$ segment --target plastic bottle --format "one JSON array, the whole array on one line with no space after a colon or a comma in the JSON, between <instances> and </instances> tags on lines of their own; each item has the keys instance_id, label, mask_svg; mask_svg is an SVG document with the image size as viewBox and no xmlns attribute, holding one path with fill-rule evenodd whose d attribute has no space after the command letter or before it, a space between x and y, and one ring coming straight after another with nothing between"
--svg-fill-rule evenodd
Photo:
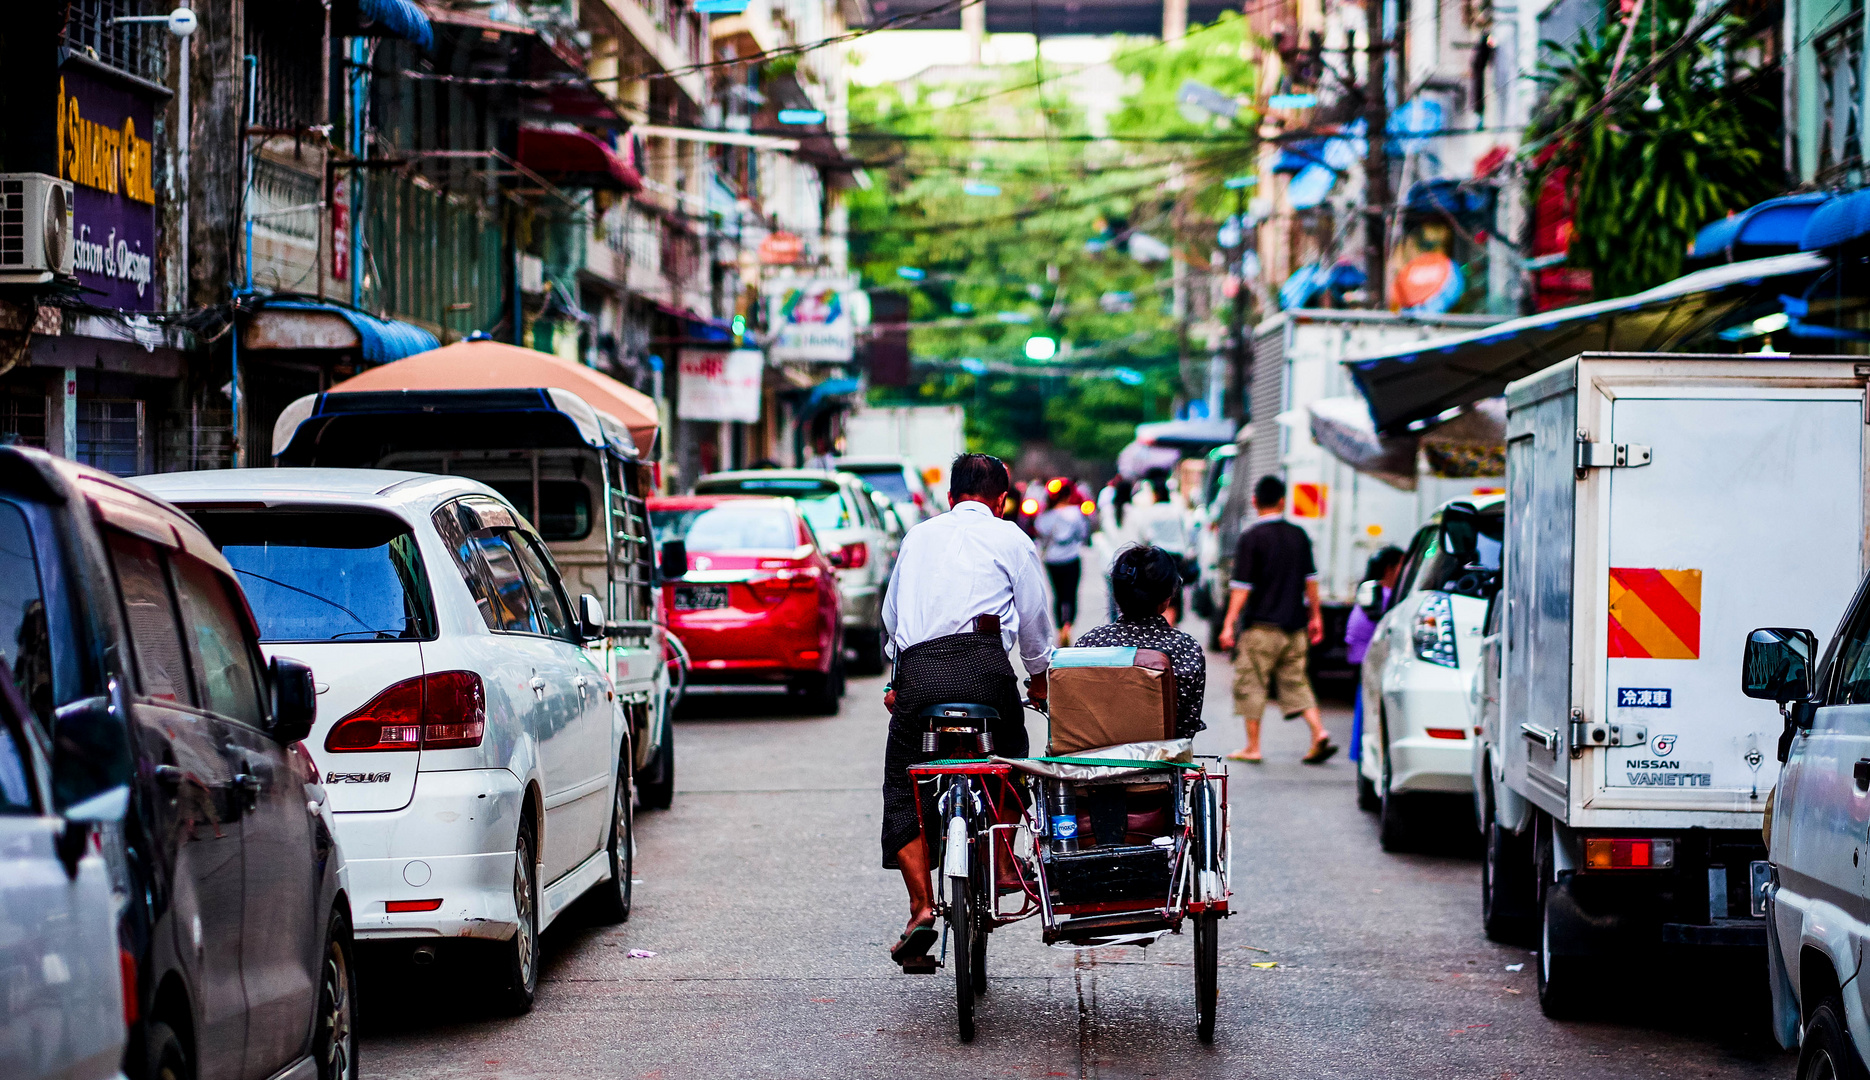
<instances>
[{"instance_id":1,"label":"plastic bottle","mask_svg":"<svg viewBox=\"0 0 1870 1080\"><path fill-rule=\"evenodd\" d=\"M1052 850L1059 852L1069 852L1078 850L1079 822L1075 794L1069 786L1063 783L1052 784L1049 803L1051 842Z\"/></svg>"}]
</instances>

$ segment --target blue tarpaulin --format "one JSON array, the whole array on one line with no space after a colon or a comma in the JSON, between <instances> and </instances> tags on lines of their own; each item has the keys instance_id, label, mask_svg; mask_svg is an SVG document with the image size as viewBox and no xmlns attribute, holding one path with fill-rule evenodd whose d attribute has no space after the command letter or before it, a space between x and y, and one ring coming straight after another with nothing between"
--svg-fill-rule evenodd
<instances>
[{"instance_id":1,"label":"blue tarpaulin","mask_svg":"<svg viewBox=\"0 0 1870 1080\"><path fill-rule=\"evenodd\" d=\"M1870 189L1858 191L1833 199L1813 212L1799 241L1800 248L1807 251L1833 247L1870 235Z\"/></svg>"},{"instance_id":2,"label":"blue tarpaulin","mask_svg":"<svg viewBox=\"0 0 1870 1080\"><path fill-rule=\"evenodd\" d=\"M1746 248L1771 247L1792 250L1798 248L1809 223L1831 196L1825 193L1804 193L1769 199L1706 225L1698 232L1689 257L1696 260L1723 258L1729 261L1756 256L1762 252L1747 253Z\"/></svg>"},{"instance_id":3,"label":"blue tarpaulin","mask_svg":"<svg viewBox=\"0 0 1870 1080\"><path fill-rule=\"evenodd\" d=\"M438 348L440 344L436 337L428 331L409 323L381 318L345 307L306 300L265 300L262 310L290 310L328 312L344 318L357 330L360 338L360 360L370 365L387 363L404 357Z\"/></svg>"},{"instance_id":4,"label":"blue tarpaulin","mask_svg":"<svg viewBox=\"0 0 1870 1080\"><path fill-rule=\"evenodd\" d=\"M360 19L382 30L411 42L428 52L433 49L434 42L432 26L426 14L410 0L356 0Z\"/></svg>"}]
</instances>

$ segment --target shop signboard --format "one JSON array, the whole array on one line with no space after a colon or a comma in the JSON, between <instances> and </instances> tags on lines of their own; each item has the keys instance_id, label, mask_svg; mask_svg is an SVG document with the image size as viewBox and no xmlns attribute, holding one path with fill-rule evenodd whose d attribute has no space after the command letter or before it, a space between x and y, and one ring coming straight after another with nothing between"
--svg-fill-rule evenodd
<instances>
[{"instance_id":1,"label":"shop signboard","mask_svg":"<svg viewBox=\"0 0 1870 1080\"><path fill-rule=\"evenodd\" d=\"M763 357L760 351L751 349L724 350L682 349L679 355L679 390L677 413L681 420L756 422L761 411Z\"/></svg>"},{"instance_id":2,"label":"shop signboard","mask_svg":"<svg viewBox=\"0 0 1870 1080\"><path fill-rule=\"evenodd\" d=\"M775 333L768 350L773 362L827 362L848 363L853 359L856 325L856 311L845 291L853 286L846 278L794 278L775 282L768 286L769 324Z\"/></svg>"},{"instance_id":3,"label":"shop signboard","mask_svg":"<svg viewBox=\"0 0 1870 1080\"><path fill-rule=\"evenodd\" d=\"M60 70L55 127L57 175L74 183L74 266L79 283L92 291L86 298L97 304L128 310L153 310L161 306L153 271L156 246L156 214L151 135L155 128L155 102L146 94L134 92L74 65Z\"/></svg>"}]
</instances>

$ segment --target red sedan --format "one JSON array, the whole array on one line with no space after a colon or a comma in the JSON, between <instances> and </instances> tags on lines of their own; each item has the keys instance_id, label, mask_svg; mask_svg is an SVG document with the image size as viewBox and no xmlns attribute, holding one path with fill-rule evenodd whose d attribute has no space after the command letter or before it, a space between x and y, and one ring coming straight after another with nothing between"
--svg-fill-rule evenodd
<instances>
[{"instance_id":1,"label":"red sedan","mask_svg":"<svg viewBox=\"0 0 1870 1080\"><path fill-rule=\"evenodd\" d=\"M807 520L791 499L726 495L649 498L648 506L657 547L672 539L686 542L690 572L663 585L662 600L670 627L692 654L689 694L791 694L814 712L835 713L845 688L840 601L835 570L821 549Z\"/></svg>"}]
</instances>

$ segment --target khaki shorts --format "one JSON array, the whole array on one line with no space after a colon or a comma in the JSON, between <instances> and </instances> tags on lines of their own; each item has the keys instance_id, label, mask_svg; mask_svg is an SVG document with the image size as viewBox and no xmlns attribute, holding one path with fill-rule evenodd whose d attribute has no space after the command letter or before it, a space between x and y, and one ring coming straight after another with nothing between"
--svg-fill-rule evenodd
<instances>
[{"instance_id":1,"label":"khaki shorts","mask_svg":"<svg viewBox=\"0 0 1870 1080\"><path fill-rule=\"evenodd\" d=\"M1256 721L1262 718L1271 686L1284 716L1290 720L1317 704L1307 677L1308 633L1303 629L1290 631L1268 624L1254 624L1239 636L1236 647L1233 692L1236 712L1246 720Z\"/></svg>"}]
</instances>

